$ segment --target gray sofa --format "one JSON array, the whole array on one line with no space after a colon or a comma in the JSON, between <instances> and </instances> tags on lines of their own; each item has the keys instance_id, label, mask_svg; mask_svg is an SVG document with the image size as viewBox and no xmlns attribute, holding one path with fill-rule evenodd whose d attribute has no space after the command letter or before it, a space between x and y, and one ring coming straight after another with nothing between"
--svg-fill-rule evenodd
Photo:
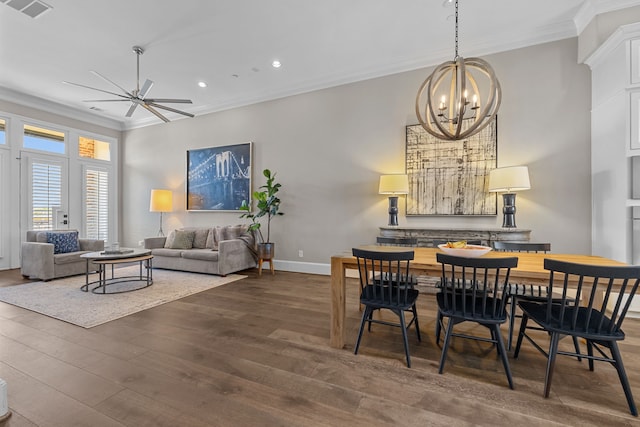
<instances>
[{"instance_id":1,"label":"gray sofa","mask_svg":"<svg viewBox=\"0 0 640 427\"><path fill-rule=\"evenodd\" d=\"M104 240L98 240L77 238L77 230L31 230L26 232L26 239L21 246L21 274L25 277L46 281L57 278L81 274L86 274L86 260L80 256L86 253L104 250ZM56 243L50 243L56 236L63 236L76 235L72 240L77 240L77 245L69 251L57 253L60 248L60 241L56 239ZM97 270L91 262L90 267L91 272Z\"/></svg>"},{"instance_id":2,"label":"gray sofa","mask_svg":"<svg viewBox=\"0 0 640 427\"><path fill-rule=\"evenodd\" d=\"M187 227L172 231L167 237L154 237L144 239L144 245L146 249L150 249L153 256L153 267L158 268L212 274L224 276L231 273L255 267L257 263L254 234L248 230L248 226L240 225L236 226L200 227Z\"/></svg>"}]
</instances>

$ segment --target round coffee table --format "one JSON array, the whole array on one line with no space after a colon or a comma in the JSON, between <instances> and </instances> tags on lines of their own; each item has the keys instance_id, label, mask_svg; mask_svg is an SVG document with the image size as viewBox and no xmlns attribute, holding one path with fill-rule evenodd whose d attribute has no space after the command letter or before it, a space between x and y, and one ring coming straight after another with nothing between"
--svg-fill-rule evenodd
<instances>
[{"instance_id":1,"label":"round coffee table","mask_svg":"<svg viewBox=\"0 0 640 427\"><path fill-rule=\"evenodd\" d=\"M86 258L86 264L85 285L81 286L81 291L88 292L90 285L98 284L90 290L96 294L114 294L134 291L153 285L152 268L152 261L153 257L150 250L137 248L132 249L126 248L122 248L117 252L92 252L81 255L81 258ZM115 277L115 265L130 263L139 262L139 275ZM107 293L107 287L115 284L124 282L139 283L144 284L140 286L128 287ZM98 268L98 280L89 282L90 268L90 263L95 264ZM111 265L111 277L107 279L106 266ZM143 274L143 267L147 273Z\"/></svg>"}]
</instances>

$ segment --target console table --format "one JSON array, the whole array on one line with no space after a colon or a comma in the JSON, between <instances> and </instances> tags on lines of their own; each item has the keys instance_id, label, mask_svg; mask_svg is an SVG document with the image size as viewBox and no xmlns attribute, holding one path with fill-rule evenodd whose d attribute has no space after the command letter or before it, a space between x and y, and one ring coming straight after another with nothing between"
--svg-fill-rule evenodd
<instances>
[{"instance_id":1,"label":"console table","mask_svg":"<svg viewBox=\"0 0 640 427\"><path fill-rule=\"evenodd\" d=\"M514 241L525 242L530 240L531 230L512 228L444 228L422 227L406 227L384 226L380 228L380 236L392 238L403 238L408 237L417 238L417 247L434 247L443 242L465 240L469 241L476 240L480 240L484 245L491 246L494 241Z\"/></svg>"}]
</instances>

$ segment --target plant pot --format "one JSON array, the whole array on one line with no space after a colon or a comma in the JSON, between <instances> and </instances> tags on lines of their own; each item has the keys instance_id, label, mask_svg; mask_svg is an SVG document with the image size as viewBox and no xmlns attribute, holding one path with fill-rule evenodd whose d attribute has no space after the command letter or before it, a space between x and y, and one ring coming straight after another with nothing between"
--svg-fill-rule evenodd
<instances>
[{"instance_id":1,"label":"plant pot","mask_svg":"<svg viewBox=\"0 0 640 427\"><path fill-rule=\"evenodd\" d=\"M273 243L258 243L258 255L260 259L265 260L269 260L273 259L275 252L275 244Z\"/></svg>"}]
</instances>

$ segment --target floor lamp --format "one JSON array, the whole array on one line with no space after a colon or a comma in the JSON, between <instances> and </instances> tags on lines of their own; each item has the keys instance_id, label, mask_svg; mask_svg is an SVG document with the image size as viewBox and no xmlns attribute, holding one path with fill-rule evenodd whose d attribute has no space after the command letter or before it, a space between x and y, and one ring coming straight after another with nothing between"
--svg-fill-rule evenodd
<instances>
[{"instance_id":1,"label":"floor lamp","mask_svg":"<svg viewBox=\"0 0 640 427\"><path fill-rule=\"evenodd\" d=\"M503 223L502 227L509 228L516 228L515 216L516 208L515 204L516 196L515 191L530 190L530 181L527 166L513 166L494 169L490 171L489 180L489 192L503 192Z\"/></svg>"},{"instance_id":2,"label":"floor lamp","mask_svg":"<svg viewBox=\"0 0 640 427\"><path fill-rule=\"evenodd\" d=\"M389 195L389 221L388 226L398 226L398 196L408 194L408 175L398 174L396 175L383 175L380 177L379 190L379 194L385 194Z\"/></svg>"},{"instance_id":3,"label":"floor lamp","mask_svg":"<svg viewBox=\"0 0 640 427\"><path fill-rule=\"evenodd\" d=\"M172 212L172 191L168 190L158 189L151 189L150 206L150 212L160 212L160 226L158 236L164 236L162 225L162 216L163 212Z\"/></svg>"}]
</instances>

